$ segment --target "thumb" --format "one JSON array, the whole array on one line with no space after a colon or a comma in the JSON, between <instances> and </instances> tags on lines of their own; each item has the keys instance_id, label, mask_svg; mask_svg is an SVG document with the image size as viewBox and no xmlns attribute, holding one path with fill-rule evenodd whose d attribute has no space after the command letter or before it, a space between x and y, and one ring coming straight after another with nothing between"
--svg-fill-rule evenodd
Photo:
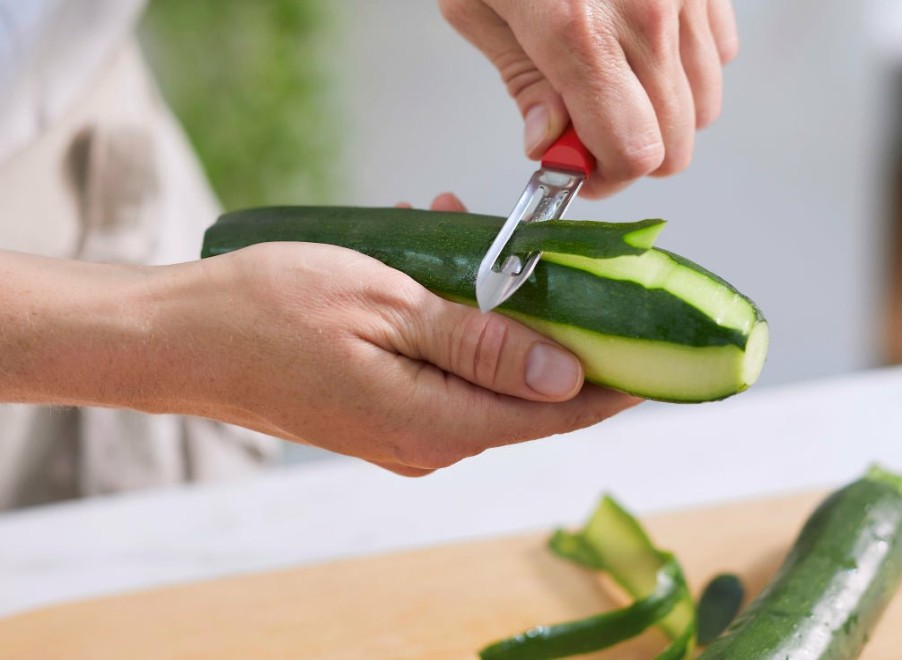
<instances>
[{"instance_id":1,"label":"thumb","mask_svg":"<svg viewBox=\"0 0 902 660\"><path fill-rule=\"evenodd\" d=\"M481 314L476 308L450 302L436 296L430 298L416 322L406 325L404 331L409 357L428 362L443 370L491 391L533 401L553 402L571 399L580 391L584 378L583 366L574 355L542 335L511 319L496 313Z\"/></svg>"},{"instance_id":2,"label":"thumb","mask_svg":"<svg viewBox=\"0 0 902 660\"><path fill-rule=\"evenodd\" d=\"M483 0L440 0L440 5L445 18L460 34L485 54L498 70L510 95L515 101L524 120L524 149L528 157L538 159L562 132L570 121L568 112L562 98L525 52L507 22Z\"/></svg>"}]
</instances>

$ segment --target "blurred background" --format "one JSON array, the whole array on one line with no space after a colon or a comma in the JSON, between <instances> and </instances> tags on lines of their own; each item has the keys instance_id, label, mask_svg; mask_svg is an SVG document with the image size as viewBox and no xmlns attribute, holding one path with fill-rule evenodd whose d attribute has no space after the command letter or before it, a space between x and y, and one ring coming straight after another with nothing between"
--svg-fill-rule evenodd
<instances>
[{"instance_id":1,"label":"blurred background","mask_svg":"<svg viewBox=\"0 0 902 660\"><path fill-rule=\"evenodd\" d=\"M575 203L568 217L621 221L661 216L670 222L658 243L714 270L756 300L771 322L772 345L760 386L825 377L902 360L902 3L886 0L850 3L843 0L736 0L742 46L739 58L726 69L724 112L719 122L699 135L694 162L687 171L669 179L644 181L606 201ZM425 207L438 192L454 190L473 211L506 215L535 166L522 156L520 116L490 64L444 22L435 3L418 0L274 0L264 3L216 0L153 0L141 28L141 39L164 93L183 123L225 208L282 203L324 203L383 206L403 200ZM318 456L303 448L290 448L288 461Z\"/></svg>"}]
</instances>

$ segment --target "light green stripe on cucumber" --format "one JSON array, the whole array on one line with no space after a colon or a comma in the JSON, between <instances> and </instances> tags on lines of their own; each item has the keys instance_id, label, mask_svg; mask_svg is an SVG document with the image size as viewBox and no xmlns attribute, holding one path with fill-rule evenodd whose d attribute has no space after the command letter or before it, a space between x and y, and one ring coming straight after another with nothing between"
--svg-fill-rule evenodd
<instances>
[{"instance_id":1,"label":"light green stripe on cucumber","mask_svg":"<svg viewBox=\"0 0 902 660\"><path fill-rule=\"evenodd\" d=\"M646 340L600 334L583 328L554 323L514 313L505 313L548 336L574 352L581 351L587 380L640 396L647 392L654 392L656 401L687 402L718 400L745 390L756 382L764 363L769 339L767 323L760 322L753 328L744 351L733 345L703 347L691 347L675 343L655 342L652 346Z\"/></svg>"},{"instance_id":2,"label":"light green stripe on cucumber","mask_svg":"<svg viewBox=\"0 0 902 660\"><path fill-rule=\"evenodd\" d=\"M546 252L542 258L548 262L582 270L609 279L634 282L648 289L662 289L685 301L708 316L719 325L748 333L761 317L751 302L730 286L699 269L687 266L685 260L678 260L665 251L654 249L637 256L625 256L602 259L594 259L577 255Z\"/></svg>"}]
</instances>

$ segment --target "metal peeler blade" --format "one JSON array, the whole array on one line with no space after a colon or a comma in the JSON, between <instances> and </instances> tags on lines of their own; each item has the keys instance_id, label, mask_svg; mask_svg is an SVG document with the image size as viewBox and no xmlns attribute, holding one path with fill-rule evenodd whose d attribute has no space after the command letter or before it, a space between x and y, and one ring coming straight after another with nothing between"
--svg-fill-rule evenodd
<instances>
[{"instance_id":1,"label":"metal peeler blade","mask_svg":"<svg viewBox=\"0 0 902 660\"><path fill-rule=\"evenodd\" d=\"M520 224L561 218L586 178L582 175L574 172L550 170L542 168L534 173L508 219L504 224L480 264L476 280L476 297L481 312L488 312L505 301L530 277L541 255L541 251L522 255L510 254L502 263L498 263L504 249Z\"/></svg>"},{"instance_id":2,"label":"metal peeler blade","mask_svg":"<svg viewBox=\"0 0 902 660\"><path fill-rule=\"evenodd\" d=\"M521 224L561 218L595 165L595 160L577 137L571 125L547 151L542 160L542 167L534 173L507 220L503 225L481 262L476 276L476 297L479 308L484 313L490 311L505 301L525 283L532 273L541 256L541 251L525 254L509 254L501 264L499 260L514 233Z\"/></svg>"}]
</instances>

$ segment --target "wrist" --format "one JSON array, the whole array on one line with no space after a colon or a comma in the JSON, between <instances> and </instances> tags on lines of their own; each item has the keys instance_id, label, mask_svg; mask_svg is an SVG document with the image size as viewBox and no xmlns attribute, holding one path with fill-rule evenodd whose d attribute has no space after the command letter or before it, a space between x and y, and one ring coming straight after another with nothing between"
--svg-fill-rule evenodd
<instances>
[{"instance_id":1,"label":"wrist","mask_svg":"<svg viewBox=\"0 0 902 660\"><path fill-rule=\"evenodd\" d=\"M139 289L132 292L132 304L146 325L144 340L138 348L140 373L125 385L136 407L149 412L190 414L221 419L228 416L221 408L221 401L228 399L227 356L223 355L222 347L227 346L233 337L223 337L223 332L232 333L227 325L236 309L234 289L229 279L229 268L210 268L207 260L150 269Z\"/></svg>"},{"instance_id":2,"label":"wrist","mask_svg":"<svg viewBox=\"0 0 902 660\"><path fill-rule=\"evenodd\" d=\"M143 277L142 268L66 261L12 253L0 253L0 269L5 285L0 293L0 371L0 392L4 401L66 405L116 405L121 379L119 373L123 357L134 362L135 352L128 349L140 340L143 323L131 304L128 289Z\"/></svg>"},{"instance_id":3,"label":"wrist","mask_svg":"<svg viewBox=\"0 0 902 660\"><path fill-rule=\"evenodd\" d=\"M156 400L154 379L146 379L153 340L152 306L148 306L149 285L162 269L58 260L11 253L0 253L0 274L4 282L0 290L0 401L62 405L98 405L147 409L148 403Z\"/></svg>"}]
</instances>

